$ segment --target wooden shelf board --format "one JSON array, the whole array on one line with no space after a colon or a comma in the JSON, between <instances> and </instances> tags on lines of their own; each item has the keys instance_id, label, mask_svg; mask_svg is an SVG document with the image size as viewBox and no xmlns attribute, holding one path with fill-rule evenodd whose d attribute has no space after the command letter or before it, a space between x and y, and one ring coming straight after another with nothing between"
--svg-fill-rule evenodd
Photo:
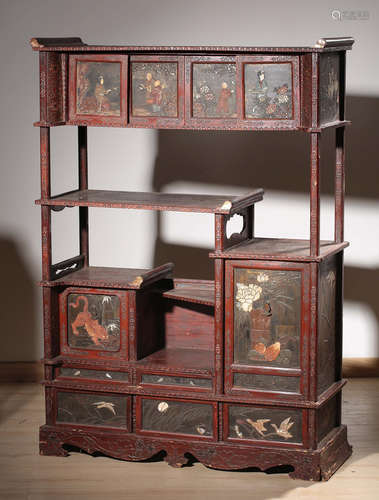
<instances>
[{"instance_id":1,"label":"wooden shelf board","mask_svg":"<svg viewBox=\"0 0 379 500\"><path fill-rule=\"evenodd\" d=\"M170 373L168 372L195 373L209 375L213 375L214 357L214 352L210 350L200 349L168 348L164 348L138 361L137 366L141 368L143 367L150 370L155 370Z\"/></svg>"},{"instance_id":2,"label":"wooden shelf board","mask_svg":"<svg viewBox=\"0 0 379 500\"><path fill-rule=\"evenodd\" d=\"M256 238L254 239L245 241L234 246L222 252L211 252L209 257L218 258L251 259L270 260L298 261L309 262L319 262L328 256L340 251L348 246L348 242L337 243L330 241L320 241L320 254L317 256L310 256L310 244L309 240L297 239Z\"/></svg>"},{"instance_id":3,"label":"wooden shelf board","mask_svg":"<svg viewBox=\"0 0 379 500\"><path fill-rule=\"evenodd\" d=\"M117 289L139 289L160 279L170 278L172 276L173 264L169 263L153 269L134 269L110 267L99 267L91 266L82 268L53 281L40 282L45 286L61 286L61 285L114 288Z\"/></svg>"},{"instance_id":4,"label":"wooden shelf board","mask_svg":"<svg viewBox=\"0 0 379 500\"><path fill-rule=\"evenodd\" d=\"M243 196L229 195L178 194L170 193L160 193L96 190L78 190L67 193L48 199L37 199L35 204L60 207L86 206L91 207L120 208L156 210L190 212L209 213L230 214L237 210L253 205L254 203L263 199L263 189L257 189Z\"/></svg>"},{"instance_id":5,"label":"wooden shelf board","mask_svg":"<svg viewBox=\"0 0 379 500\"><path fill-rule=\"evenodd\" d=\"M214 307L215 302L214 291L214 281L196 280L174 279L174 289L164 292L163 296L170 299L173 299L185 302L190 302L208 305Z\"/></svg>"}]
</instances>

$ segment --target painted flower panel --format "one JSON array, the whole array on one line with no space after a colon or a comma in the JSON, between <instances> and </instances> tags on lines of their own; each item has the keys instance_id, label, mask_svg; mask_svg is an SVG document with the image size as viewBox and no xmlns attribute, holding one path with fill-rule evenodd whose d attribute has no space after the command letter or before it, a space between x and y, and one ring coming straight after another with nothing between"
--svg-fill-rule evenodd
<instances>
[{"instance_id":1,"label":"painted flower panel","mask_svg":"<svg viewBox=\"0 0 379 500\"><path fill-rule=\"evenodd\" d=\"M235 268L234 273L234 360L235 364L265 365L296 368L300 366L301 298L301 272L297 271L266 270L242 268Z\"/></svg>"}]
</instances>

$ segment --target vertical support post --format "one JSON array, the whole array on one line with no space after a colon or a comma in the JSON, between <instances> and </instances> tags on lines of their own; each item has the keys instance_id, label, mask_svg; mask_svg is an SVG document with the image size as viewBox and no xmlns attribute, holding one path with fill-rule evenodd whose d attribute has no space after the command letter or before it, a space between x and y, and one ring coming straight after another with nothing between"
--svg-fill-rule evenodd
<instances>
[{"instance_id":1,"label":"vertical support post","mask_svg":"<svg viewBox=\"0 0 379 500\"><path fill-rule=\"evenodd\" d=\"M46 199L50 198L51 194L50 169L50 127L40 127L40 158L41 180L41 198ZM51 210L49 206L41 206L41 213L42 239L42 280L49 280L51 276Z\"/></svg>"},{"instance_id":2,"label":"vertical support post","mask_svg":"<svg viewBox=\"0 0 379 500\"><path fill-rule=\"evenodd\" d=\"M223 384L224 348L224 263L223 259L219 259L215 258L215 304L214 343L215 341L214 350L215 382L215 387L214 389L216 394L223 394Z\"/></svg>"},{"instance_id":3,"label":"vertical support post","mask_svg":"<svg viewBox=\"0 0 379 500\"><path fill-rule=\"evenodd\" d=\"M248 239L252 239L254 238L255 230L255 206L254 204L247 208L247 216L248 232L248 236L247 234Z\"/></svg>"},{"instance_id":4,"label":"vertical support post","mask_svg":"<svg viewBox=\"0 0 379 500\"><path fill-rule=\"evenodd\" d=\"M215 251L217 252L221 252L224 250L225 242L225 232L226 220L226 216L225 216L221 214L215 214Z\"/></svg>"},{"instance_id":5,"label":"vertical support post","mask_svg":"<svg viewBox=\"0 0 379 500\"><path fill-rule=\"evenodd\" d=\"M344 241L344 206L345 184L344 151L344 145L345 127L340 127L336 129L336 156L335 179L335 227L334 238L336 243L340 243Z\"/></svg>"},{"instance_id":6,"label":"vertical support post","mask_svg":"<svg viewBox=\"0 0 379 500\"><path fill-rule=\"evenodd\" d=\"M320 246L320 167L320 150L320 138L319 133L311 132L311 157L310 202L310 256L316 256L319 254Z\"/></svg>"},{"instance_id":7,"label":"vertical support post","mask_svg":"<svg viewBox=\"0 0 379 500\"><path fill-rule=\"evenodd\" d=\"M78 126L78 154L79 176L79 190L84 190L88 189L88 158L87 135L87 126ZM88 207L79 207L80 254L84 255L84 260L83 265L88 267L89 261L89 243L88 214L89 212Z\"/></svg>"},{"instance_id":8,"label":"vertical support post","mask_svg":"<svg viewBox=\"0 0 379 500\"><path fill-rule=\"evenodd\" d=\"M319 264L315 262L309 263L310 281L310 317L309 340L309 399L312 401L317 401L318 394L318 373L317 369L318 363L318 321L319 287Z\"/></svg>"}]
</instances>

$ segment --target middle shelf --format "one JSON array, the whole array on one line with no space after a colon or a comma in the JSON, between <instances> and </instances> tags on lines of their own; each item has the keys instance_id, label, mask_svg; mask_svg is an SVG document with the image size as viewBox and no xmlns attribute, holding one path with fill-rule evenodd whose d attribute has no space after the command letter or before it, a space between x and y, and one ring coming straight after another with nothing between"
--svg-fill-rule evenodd
<instances>
[{"instance_id":1,"label":"middle shelf","mask_svg":"<svg viewBox=\"0 0 379 500\"><path fill-rule=\"evenodd\" d=\"M118 191L106 190L87 190L76 190L46 199L42 199L36 200L36 204L40 205L56 207L71 207L75 206L90 207L117 208L139 209L152 210L205 213L224 214L228 215L252 205L256 202L261 201L264 193L263 189L256 189L243 195L215 195L193 194L183 194L152 192Z\"/></svg>"}]
</instances>

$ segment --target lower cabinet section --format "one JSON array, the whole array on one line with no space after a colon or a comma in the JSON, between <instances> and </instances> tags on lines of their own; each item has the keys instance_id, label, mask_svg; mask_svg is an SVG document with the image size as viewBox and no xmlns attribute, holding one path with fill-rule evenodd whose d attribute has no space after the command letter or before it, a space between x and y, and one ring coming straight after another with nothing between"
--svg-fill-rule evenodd
<instances>
[{"instance_id":1,"label":"lower cabinet section","mask_svg":"<svg viewBox=\"0 0 379 500\"><path fill-rule=\"evenodd\" d=\"M302 408L290 406L276 406L272 404L253 404L178 398L143 395L135 395L85 390L81 389L55 387L46 387L47 423L51 425L82 428L81 432L91 432L90 427L107 430L117 429L125 433L154 438L176 438L188 442L195 440L219 441L238 445L282 448L317 449L327 438L341 426L341 416L339 411L341 394L337 393L318 408Z\"/></svg>"},{"instance_id":2,"label":"lower cabinet section","mask_svg":"<svg viewBox=\"0 0 379 500\"><path fill-rule=\"evenodd\" d=\"M81 425L101 427L120 428L130 430L130 396L99 393L86 393L80 392L57 390L55 399L56 417L56 423L61 424Z\"/></svg>"},{"instance_id":3,"label":"lower cabinet section","mask_svg":"<svg viewBox=\"0 0 379 500\"><path fill-rule=\"evenodd\" d=\"M293 443L302 445L304 441L303 434L303 410L295 408L284 408L260 407L248 405L226 404L224 407L224 439L229 440L269 442L285 443L286 445Z\"/></svg>"},{"instance_id":4,"label":"lower cabinet section","mask_svg":"<svg viewBox=\"0 0 379 500\"><path fill-rule=\"evenodd\" d=\"M167 434L181 436L189 436L204 439L217 439L217 403L213 403L196 401L162 399L147 397L137 397L137 404L136 413L137 417L136 432L144 434Z\"/></svg>"}]
</instances>

